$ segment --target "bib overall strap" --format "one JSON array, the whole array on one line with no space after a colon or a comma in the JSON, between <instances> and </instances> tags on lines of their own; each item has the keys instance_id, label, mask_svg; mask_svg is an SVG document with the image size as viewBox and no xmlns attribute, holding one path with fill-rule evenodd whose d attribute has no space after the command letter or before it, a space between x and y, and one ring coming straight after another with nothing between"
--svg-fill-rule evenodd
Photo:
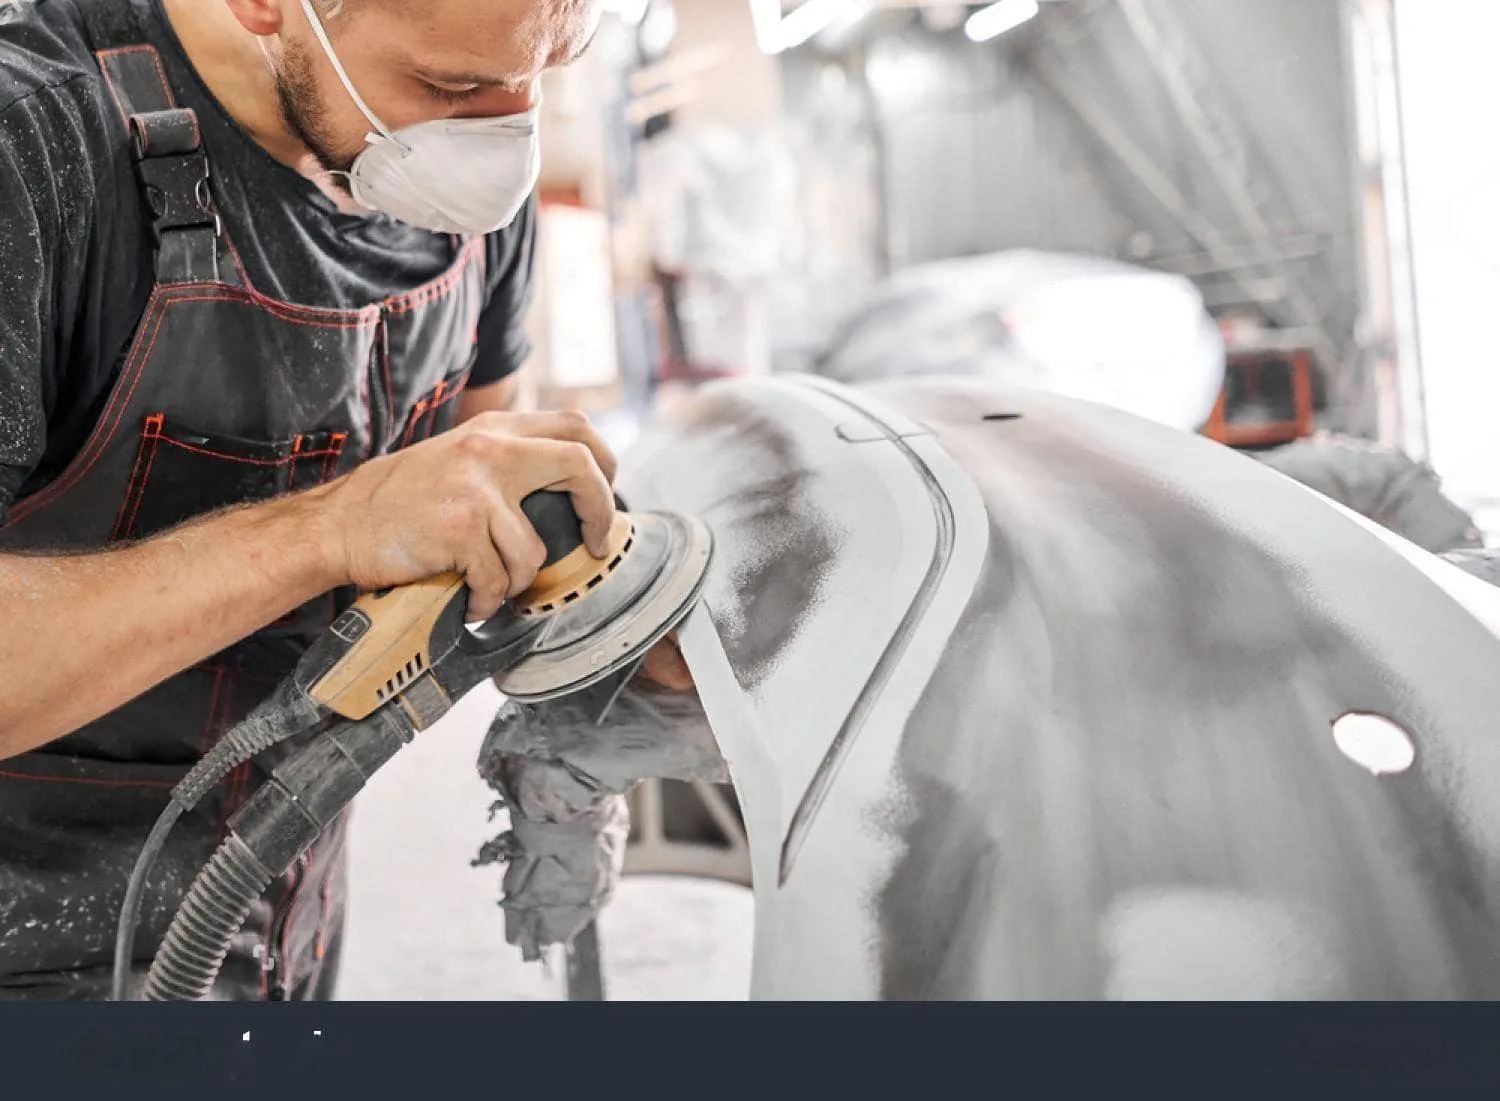
<instances>
[{"instance_id":1,"label":"bib overall strap","mask_svg":"<svg viewBox=\"0 0 1500 1101\"><path fill-rule=\"evenodd\" d=\"M128 0L88 0L83 5L86 24L106 84L129 131L132 159L151 218L155 244L155 271L158 284L220 282L218 240L221 228L209 181L209 168L195 112L176 106L162 63Z\"/></svg>"}]
</instances>

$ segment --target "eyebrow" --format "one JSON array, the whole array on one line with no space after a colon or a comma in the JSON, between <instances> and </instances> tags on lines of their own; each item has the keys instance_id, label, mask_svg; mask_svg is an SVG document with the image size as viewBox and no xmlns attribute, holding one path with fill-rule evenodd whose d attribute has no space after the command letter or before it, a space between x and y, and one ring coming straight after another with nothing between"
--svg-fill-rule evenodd
<instances>
[{"instance_id":1,"label":"eyebrow","mask_svg":"<svg viewBox=\"0 0 1500 1101\"><path fill-rule=\"evenodd\" d=\"M458 85L475 85L485 87L502 87L526 82L529 78L520 78L512 76L502 77L472 72L446 72L423 68L419 73L423 78L436 83ZM597 27L594 33L564 61L556 63L554 67L562 67L570 65L580 59L590 47L597 36Z\"/></svg>"}]
</instances>

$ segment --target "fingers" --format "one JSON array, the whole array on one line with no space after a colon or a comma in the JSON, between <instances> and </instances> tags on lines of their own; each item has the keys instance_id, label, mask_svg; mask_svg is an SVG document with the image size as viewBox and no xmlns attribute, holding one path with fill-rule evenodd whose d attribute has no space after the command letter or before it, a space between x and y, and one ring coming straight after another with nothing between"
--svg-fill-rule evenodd
<instances>
[{"instance_id":1,"label":"fingers","mask_svg":"<svg viewBox=\"0 0 1500 1101\"><path fill-rule=\"evenodd\" d=\"M588 448L580 443L538 438L529 442L528 493L537 488L568 492L580 521L585 544L595 557L604 557L609 550L608 534L614 518L614 497L610 484Z\"/></svg>"},{"instance_id":2,"label":"fingers","mask_svg":"<svg viewBox=\"0 0 1500 1101\"><path fill-rule=\"evenodd\" d=\"M585 415L573 412L560 411L527 415L511 429L517 436L542 437L583 444L589 451L607 483L612 484L617 472L617 461L612 451Z\"/></svg>"},{"instance_id":3,"label":"fingers","mask_svg":"<svg viewBox=\"0 0 1500 1101\"><path fill-rule=\"evenodd\" d=\"M457 563L470 592L467 621L487 620L497 612L508 597L510 580L502 559L492 546L475 546L466 560Z\"/></svg>"},{"instance_id":4,"label":"fingers","mask_svg":"<svg viewBox=\"0 0 1500 1101\"><path fill-rule=\"evenodd\" d=\"M647 680L673 691L685 691L694 687L693 677L673 636L669 635L654 646L647 654L640 669L640 675Z\"/></svg>"},{"instance_id":5,"label":"fingers","mask_svg":"<svg viewBox=\"0 0 1500 1101\"><path fill-rule=\"evenodd\" d=\"M520 509L497 497L490 512L489 537L503 562L508 581L505 598L515 597L531 585L546 559L546 546Z\"/></svg>"}]
</instances>

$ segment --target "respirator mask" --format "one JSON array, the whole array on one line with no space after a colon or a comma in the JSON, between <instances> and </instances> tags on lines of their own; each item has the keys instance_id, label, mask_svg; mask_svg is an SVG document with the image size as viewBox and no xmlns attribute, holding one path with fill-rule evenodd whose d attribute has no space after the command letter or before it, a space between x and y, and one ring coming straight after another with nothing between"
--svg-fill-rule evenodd
<instances>
[{"instance_id":1,"label":"respirator mask","mask_svg":"<svg viewBox=\"0 0 1500 1101\"><path fill-rule=\"evenodd\" d=\"M478 236L504 227L513 221L534 188L540 172L537 107L519 115L485 118L433 120L391 132L370 110L355 89L333 49L322 24L308 0L300 2L323 49L349 96L374 129L346 175L351 196L366 209L383 212L405 223L435 232Z\"/></svg>"}]
</instances>

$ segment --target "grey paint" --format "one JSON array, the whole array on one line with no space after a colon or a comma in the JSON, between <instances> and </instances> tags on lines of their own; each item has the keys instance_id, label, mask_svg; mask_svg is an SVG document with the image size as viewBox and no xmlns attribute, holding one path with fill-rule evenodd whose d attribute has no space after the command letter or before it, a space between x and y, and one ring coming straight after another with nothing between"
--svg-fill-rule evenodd
<instances>
[{"instance_id":1,"label":"grey paint","mask_svg":"<svg viewBox=\"0 0 1500 1101\"><path fill-rule=\"evenodd\" d=\"M1288 997L1480 997L1494 990L1492 860L1425 773L1376 781L1333 754L1327 724L1353 708L1400 717L1415 729L1422 758L1443 754L1446 735L1483 738L1494 714L1455 712L1452 727L1413 721L1435 694L1495 696L1435 667L1448 657L1402 668L1394 635L1417 626L1394 614L1384 629L1353 635L1332 589L1366 587L1372 574L1389 581L1381 602L1409 602L1431 625L1464 616L1373 541L1322 523L1308 500L1270 501L1269 510L1302 513L1318 534L1253 540L1234 519L1183 506L1195 480L1116 461L1043 414L1010 423L1001 442L982 441L953 404L939 410L951 447L989 453L1005 479L978 477L993 519L1012 512L1028 486L1050 485L1052 521L1074 529L1073 538L1006 523L971 610L909 726L899 765L916 805L895 831L910 847L881 893L888 934L882 990L891 997L1101 997L1122 969L1150 990L1192 975L1200 988L1240 993L1242 957L1192 949L1207 921L1181 901L1213 893L1224 918L1272 938L1294 936L1321 947L1265 961L1272 986ZM1116 909L1138 894L1155 900L1129 938L1110 933ZM1361 582L1339 586L1319 577L1321 559L1341 552ZM1002 669L1014 672L975 708L959 702L964 691ZM1007 779L1002 800L972 782L975 754L987 760L980 773ZM1303 543L1302 577L1271 555ZM1107 603L1090 610L1075 595L1082 586L1110 592ZM1096 541L1098 552L1078 554L1078 538ZM1050 682L1048 706L1030 688ZM1266 907L1286 907L1298 917L1268 916ZM1245 496L1241 505L1259 512L1268 503ZM1451 626L1476 641L1476 623Z\"/></svg>"},{"instance_id":2,"label":"grey paint","mask_svg":"<svg viewBox=\"0 0 1500 1101\"><path fill-rule=\"evenodd\" d=\"M1497 595L1476 580L1231 450L1100 407L963 380L908 380L856 391L789 378L718 385L629 456L621 488L633 506L691 508L712 517L718 573L680 637L743 808L756 872L755 998L1492 997L1500 990L1495 879L1500 853ZM750 525L737 494L781 478L788 455L798 457L803 524L778 549L792 563L810 546L821 575L812 607L800 607L791 564L773 574L736 569L777 526L763 498ZM1346 711L1372 711L1400 723L1418 747L1409 771L1375 778L1337 751L1329 728ZM785 882L776 874L794 814L867 684L881 688L836 771ZM901 448L916 450L953 510L952 547L924 615L909 621L939 535L929 489ZM747 605L736 584L755 577L757 606L787 627L765 624L753 676L719 634ZM783 441L749 470L736 446L738 424L775 422ZM851 443L838 432L852 418L881 423L889 429L877 442ZM873 492L886 519L854 526L857 494ZM911 634L900 660L877 679L879 657L901 630Z\"/></svg>"},{"instance_id":3,"label":"grey paint","mask_svg":"<svg viewBox=\"0 0 1500 1101\"><path fill-rule=\"evenodd\" d=\"M479 775L500 797L492 810L508 809L509 828L482 846L474 865L505 864L501 903L507 941L520 947L524 960L536 960L547 946L582 940L580 954L569 962L570 990L594 1000L598 952L592 921L611 898L622 871L629 819L623 794L642 777L726 782L729 777L695 693L657 691L641 683L611 693L604 725L588 693L532 704L505 701L493 722L476 762Z\"/></svg>"}]
</instances>

